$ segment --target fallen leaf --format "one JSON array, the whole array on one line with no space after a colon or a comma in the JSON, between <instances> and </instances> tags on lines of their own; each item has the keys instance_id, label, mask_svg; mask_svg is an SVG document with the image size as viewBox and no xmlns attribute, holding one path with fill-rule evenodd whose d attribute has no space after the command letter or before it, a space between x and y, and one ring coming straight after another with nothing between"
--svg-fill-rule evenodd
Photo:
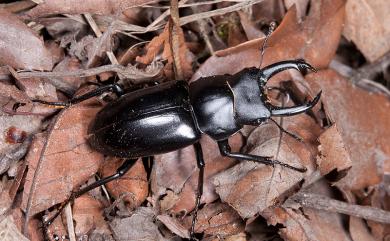
<instances>
[{"instance_id":1,"label":"fallen leaf","mask_svg":"<svg viewBox=\"0 0 390 241\"><path fill-rule=\"evenodd\" d=\"M358 190L362 188L380 183L384 172L389 172L390 168L390 133L388 126L390 122L390 103L387 97L381 94L370 93L351 84L348 80L331 70L327 70L308 75L306 79L311 86L313 90L318 91L320 88L323 92L322 99L326 112L329 116L332 122L336 123L343 142L352 162L352 167L345 178L341 179L337 185L346 189Z\"/></svg>"},{"instance_id":2,"label":"fallen leaf","mask_svg":"<svg viewBox=\"0 0 390 241\"><path fill-rule=\"evenodd\" d=\"M378 59L390 50L390 24L389 26L390 18L389 14L390 10L390 2L386 0L369 1L365 0L348 0L346 6L346 19L343 34L347 39L354 42L358 48L369 61L372 62Z\"/></svg>"},{"instance_id":3,"label":"fallen leaf","mask_svg":"<svg viewBox=\"0 0 390 241\"><path fill-rule=\"evenodd\" d=\"M317 157L317 163L322 176L323 176L334 170L341 172L347 170L352 166L352 162L347 151L346 150L344 145L343 140L337 128L337 124L334 124L321 134L319 138L320 146L318 147L319 151L319 155Z\"/></svg>"},{"instance_id":4,"label":"fallen leaf","mask_svg":"<svg viewBox=\"0 0 390 241\"><path fill-rule=\"evenodd\" d=\"M173 68L173 58L169 38L170 40L169 24L168 22L163 31L159 36L154 37L150 43L146 47L147 51L144 56L137 56L136 61L145 64L150 64L163 48L162 58L169 61L164 68L164 72L168 79L174 79ZM184 34L181 28L177 32L179 39L179 53L181 66L183 73L184 79L188 79L193 75L192 66L192 61L191 52L189 51L184 38Z\"/></svg>"},{"instance_id":5,"label":"fallen leaf","mask_svg":"<svg viewBox=\"0 0 390 241\"><path fill-rule=\"evenodd\" d=\"M141 159L139 159L129 171L125 175L120 178L110 182L106 185L107 189L112 196L116 199L122 199L128 204L131 209L133 209L141 205L145 200L148 194L148 185L147 174ZM123 159L117 158L112 157L105 160L102 165L102 177L110 176L110 175L114 174L119 167L123 163Z\"/></svg>"},{"instance_id":6,"label":"fallen leaf","mask_svg":"<svg viewBox=\"0 0 390 241\"><path fill-rule=\"evenodd\" d=\"M30 239L28 239L21 234L19 230L14 223L12 216L7 216L0 221L0 236L3 241L27 241Z\"/></svg>"},{"instance_id":7,"label":"fallen leaf","mask_svg":"<svg viewBox=\"0 0 390 241\"><path fill-rule=\"evenodd\" d=\"M73 218L75 222L75 233L78 238L85 235L89 236L88 234L92 231L96 231L100 233L104 233L110 235L111 233L107 223L104 219L103 212L103 205L97 200L96 200L87 194L76 199L73 206Z\"/></svg>"},{"instance_id":8,"label":"fallen leaf","mask_svg":"<svg viewBox=\"0 0 390 241\"><path fill-rule=\"evenodd\" d=\"M158 215L157 218L160 221L173 233L179 236L180 237L189 239L190 237L188 229L181 224L178 220L170 216L166 215Z\"/></svg>"},{"instance_id":9,"label":"fallen leaf","mask_svg":"<svg viewBox=\"0 0 390 241\"><path fill-rule=\"evenodd\" d=\"M29 28L20 20L15 15L11 14L4 9L0 9L0 55L2 56L0 62L1 65L8 65L17 69L40 70L51 70L53 66L53 63L51 54L44 45L42 40Z\"/></svg>"},{"instance_id":10,"label":"fallen leaf","mask_svg":"<svg viewBox=\"0 0 390 241\"><path fill-rule=\"evenodd\" d=\"M351 239L344 227L341 214L323 211L307 208L302 208L298 210L289 208L273 207L264 211L261 215L266 218L269 224L273 225L282 224L283 226L280 230L280 234L283 239L294 241L310 241L314 240L321 241L331 241L335 240L342 241L351 241ZM331 196L328 184L324 182L319 182L310 188L310 192L322 193L326 193Z\"/></svg>"},{"instance_id":11,"label":"fallen leaf","mask_svg":"<svg viewBox=\"0 0 390 241\"><path fill-rule=\"evenodd\" d=\"M336 51L341 34L344 20L344 0L324 0L324 1L314 1L310 12L303 22L299 23L296 16L296 8L291 8L287 13L278 27L268 40L267 48L263 60L263 66L282 60L302 58L312 65L317 68L323 68L327 67ZM259 66L261 48L264 38L246 42L235 47L216 52L214 56L210 57L196 72L192 77L193 80L206 76L221 74L233 74L245 68L255 66ZM282 75L278 78L282 80Z\"/></svg>"},{"instance_id":12,"label":"fallen leaf","mask_svg":"<svg viewBox=\"0 0 390 241\"><path fill-rule=\"evenodd\" d=\"M315 144L312 148L310 140L316 139L315 134L319 132L319 128L310 117L299 115L301 116L283 119L287 123L291 121L291 124L287 124L282 126L304 138L304 143L299 142L292 137L283 135L281 140L278 128L272 123L262 125L252 132L248 139L250 154L272 157L277 160L299 168L306 167L309 171L305 174L277 165L273 167L249 161L243 161L237 165L217 175L214 179L216 190L222 200L230 205L244 218L251 218L268 207L276 204L307 175L314 171ZM298 131L294 127L294 121L299 127L302 131Z\"/></svg>"},{"instance_id":13,"label":"fallen leaf","mask_svg":"<svg viewBox=\"0 0 390 241\"><path fill-rule=\"evenodd\" d=\"M30 150L26 158L29 167L24 188L22 206L26 211L29 217L67 199L72 191L96 173L103 158L102 154L92 150L86 141L87 129L90 122L95 116L99 108L83 103L64 110L60 113L48 132L47 136L40 134L36 135Z\"/></svg>"},{"instance_id":14,"label":"fallen leaf","mask_svg":"<svg viewBox=\"0 0 390 241\"><path fill-rule=\"evenodd\" d=\"M126 0L122 1L112 0L85 0L82 2L75 0L69 0L65 1L59 0L47 0L37 5L35 8L34 8L27 12L26 15L31 18L36 18L50 15L63 14L80 14L87 13L104 15L115 14L119 11L122 11L126 9L144 5L148 3L153 2L152 0Z\"/></svg>"},{"instance_id":15,"label":"fallen leaf","mask_svg":"<svg viewBox=\"0 0 390 241\"><path fill-rule=\"evenodd\" d=\"M129 217L121 219L115 218L110 224L115 240L120 241L129 241L150 240L163 241L167 240L161 234L156 224L153 222L154 218L154 212L152 208L148 207L141 207L136 209L133 214Z\"/></svg>"},{"instance_id":16,"label":"fallen leaf","mask_svg":"<svg viewBox=\"0 0 390 241\"><path fill-rule=\"evenodd\" d=\"M153 167L152 181L152 186L153 194L158 197L166 193L166 189L171 190L175 193L176 198L172 198L170 205L164 204L169 207L171 212L176 213L189 213L195 206L195 196L197 191L198 179L198 171L193 147L190 146L183 149L158 156ZM203 149L204 159L206 164L202 199L200 203L209 203L214 201L219 197L215 192L215 188L212 179L216 174L232 166L236 161L227 157L222 157L216 142L207 136L203 136L200 142ZM236 135L231 138L230 143L233 150L238 151L242 144L242 139L240 135Z\"/></svg>"},{"instance_id":17,"label":"fallen leaf","mask_svg":"<svg viewBox=\"0 0 390 241\"><path fill-rule=\"evenodd\" d=\"M237 212L228 205L220 202L209 204L204 207L198 212L198 216L195 228L195 233L203 233L207 236L224 237L234 235L243 232L245 228L245 224L244 222L237 213ZM188 216L185 221L188 228L191 226L192 216Z\"/></svg>"}]
</instances>

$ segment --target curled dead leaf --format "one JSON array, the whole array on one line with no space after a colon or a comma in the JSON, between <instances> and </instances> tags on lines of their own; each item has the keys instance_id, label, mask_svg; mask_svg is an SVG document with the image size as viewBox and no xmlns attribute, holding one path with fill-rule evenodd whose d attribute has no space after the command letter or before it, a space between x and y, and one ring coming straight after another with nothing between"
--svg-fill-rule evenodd
<instances>
[{"instance_id":1,"label":"curled dead leaf","mask_svg":"<svg viewBox=\"0 0 390 241\"><path fill-rule=\"evenodd\" d=\"M362 188L380 183L384 172L390 171L390 147L389 143L390 131L387 124L390 123L390 103L387 97L381 94L370 93L351 84L348 80L331 70L327 70L311 74L306 78L312 88L316 91L320 88L323 92L322 99L326 112L333 123L336 123L343 142L352 162L352 167L345 178L342 179L336 184L347 189L357 190Z\"/></svg>"},{"instance_id":2,"label":"curled dead leaf","mask_svg":"<svg viewBox=\"0 0 390 241\"><path fill-rule=\"evenodd\" d=\"M1 65L8 65L17 69L40 70L52 70L53 64L51 53L46 48L40 38L17 17L3 9L0 9L0 53L1 57L0 62Z\"/></svg>"},{"instance_id":3,"label":"curled dead leaf","mask_svg":"<svg viewBox=\"0 0 390 241\"><path fill-rule=\"evenodd\" d=\"M223 237L234 235L243 232L245 228L245 224L244 222L237 213L237 212L228 205L220 202L209 204L202 208L198 213L197 222L195 226L195 233L204 233L208 236ZM192 220L192 216L186 217L186 223L189 228Z\"/></svg>"},{"instance_id":4,"label":"curled dead leaf","mask_svg":"<svg viewBox=\"0 0 390 241\"><path fill-rule=\"evenodd\" d=\"M103 158L103 155L92 150L86 141L87 129L90 122L95 116L99 108L85 104L80 104L64 110L59 114L49 130L47 135L41 134L36 135L26 159L29 167L24 188L22 207L26 210L27 214L31 216L67 199L72 191L96 173Z\"/></svg>"},{"instance_id":5,"label":"curled dead leaf","mask_svg":"<svg viewBox=\"0 0 390 241\"><path fill-rule=\"evenodd\" d=\"M75 200L73 208L73 218L75 222L75 232L76 236L80 237L84 235L88 235L92 230L102 233L111 234L107 223L104 219L103 214L103 207L101 203L88 195L83 195Z\"/></svg>"},{"instance_id":6,"label":"curled dead leaf","mask_svg":"<svg viewBox=\"0 0 390 241\"><path fill-rule=\"evenodd\" d=\"M323 176L329 173L334 170L338 172L345 171L352 167L352 162L347 151L346 150L341 136L337 129L337 125L335 124L330 127L320 135L319 140L320 144L319 148L319 154L317 157L317 163L320 171ZM340 179L345 176L346 172L341 176L336 179ZM338 180L331 180L336 181Z\"/></svg>"},{"instance_id":7,"label":"curled dead leaf","mask_svg":"<svg viewBox=\"0 0 390 241\"><path fill-rule=\"evenodd\" d=\"M133 209L141 205L142 202L144 202L148 194L148 185L147 174L141 159L139 159L129 171L125 175L120 178L110 182L106 185L107 189L110 193L116 199L122 199L128 204L131 209ZM101 171L103 177L109 176L115 173L116 171L123 162L123 159L117 158L112 157L105 160L103 164L102 173Z\"/></svg>"}]
</instances>

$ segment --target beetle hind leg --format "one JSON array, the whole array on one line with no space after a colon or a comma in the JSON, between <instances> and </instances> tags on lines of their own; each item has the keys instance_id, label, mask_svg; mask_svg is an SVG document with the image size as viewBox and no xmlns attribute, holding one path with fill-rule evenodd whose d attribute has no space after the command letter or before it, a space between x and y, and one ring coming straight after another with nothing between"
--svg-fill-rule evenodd
<instances>
[{"instance_id":1,"label":"beetle hind leg","mask_svg":"<svg viewBox=\"0 0 390 241\"><path fill-rule=\"evenodd\" d=\"M111 175L112 176L105 177L81 189L75 192L72 192L71 196L64 202L61 205L55 214L48 220L44 222L44 226L48 227L59 215L65 207L67 204L72 202L77 198L91 190L119 178L129 171L134 164L136 163L137 159L127 159L117 170L115 174Z\"/></svg>"},{"instance_id":2,"label":"beetle hind leg","mask_svg":"<svg viewBox=\"0 0 390 241\"><path fill-rule=\"evenodd\" d=\"M300 172L305 172L308 170L305 168L298 168L287 164L276 160L272 160L268 157L259 156L255 155L240 153L232 153L231 150L230 146L227 139L226 140L218 141L218 145L221 153L221 155L229 157L234 158L241 161L247 160L248 161L252 161L265 164L266 165L272 165L270 166L279 165Z\"/></svg>"}]
</instances>

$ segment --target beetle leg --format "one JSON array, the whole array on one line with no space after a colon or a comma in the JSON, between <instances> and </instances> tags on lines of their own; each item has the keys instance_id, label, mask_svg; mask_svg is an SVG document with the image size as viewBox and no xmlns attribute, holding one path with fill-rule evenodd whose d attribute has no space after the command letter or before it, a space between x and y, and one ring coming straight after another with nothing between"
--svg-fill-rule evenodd
<instances>
[{"instance_id":1,"label":"beetle leg","mask_svg":"<svg viewBox=\"0 0 390 241\"><path fill-rule=\"evenodd\" d=\"M75 97L71 99L66 102L50 102L36 99L32 101L48 105L55 106L64 107L68 107L74 104L76 104L93 97L98 96L106 92L111 92L115 93L118 97L124 94L124 92L123 88L119 85L115 83L113 84L105 85L80 96Z\"/></svg>"},{"instance_id":2,"label":"beetle leg","mask_svg":"<svg viewBox=\"0 0 390 241\"><path fill-rule=\"evenodd\" d=\"M204 163L202 148L199 142L193 144L196 156L197 161L197 165L199 169L198 183L195 207L192 222L190 233L190 239L194 241L195 225L197 218L197 214L200 204L201 198L203 193L204 173L205 161Z\"/></svg>"},{"instance_id":3,"label":"beetle leg","mask_svg":"<svg viewBox=\"0 0 390 241\"><path fill-rule=\"evenodd\" d=\"M47 221L44 224L46 227L50 225L58 216L62 211L68 203L75 201L73 200L93 189L103 185L118 178L122 176L128 171L130 170L132 166L136 163L137 159L128 159L117 169L116 173L110 176L101 179L77 191L72 193L70 197L64 202L61 205L57 212Z\"/></svg>"},{"instance_id":4,"label":"beetle leg","mask_svg":"<svg viewBox=\"0 0 390 241\"><path fill-rule=\"evenodd\" d=\"M281 107L270 105L271 107L271 116L290 116L295 115L306 112L307 111L314 107L316 105L320 98L322 92L321 90L313 100L306 103L302 105L290 107Z\"/></svg>"},{"instance_id":5,"label":"beetle leg","mask_svg":"<svg viewBox=\"0 0 390 241\"><path fill-rule=\"evenodd\" d=\"M262 69L261 69L264 79L265 77L265 82L270 78L276 74L282 71L289 69L295 69L303 73L307 70L311 71L316 72L316 69L302 59L299 59L295 60L291 60L278 62L267 66Z\"/></svg>"},{"instance_id":6,"label":"beetle leg","mask_svg":"<svg viewBox=\"0 0 390 241\"><path fill-rule=\"evenodd\" d=\"M272 118L268 118L279 128L279 130L282 132L288 135L289 135L295 139L300 142L303 142L303 139L297 135L286 130L273 119Z\"/></svg>"},{"instance_id":7,"label":"beetle leg","mask_svg":"<svg viewBox=\"0 0 390 241\"><path fill-rule=\"evenodd\" d=\"M218 141L218 145L220 150L221 155L229 157L234 158L241 161L245 160L252 161L265 164L265 165L269 165L273 166L276 165L280 165L294 170L300 172L305 172L308 170L305 168L299 168L291 166L285 163L280 162L276 160L272 160L267 157L253 155L249 154L239 153L232 153L231 150L230 146L227 139L220 141Z\"/></svg>"}]
</instances>

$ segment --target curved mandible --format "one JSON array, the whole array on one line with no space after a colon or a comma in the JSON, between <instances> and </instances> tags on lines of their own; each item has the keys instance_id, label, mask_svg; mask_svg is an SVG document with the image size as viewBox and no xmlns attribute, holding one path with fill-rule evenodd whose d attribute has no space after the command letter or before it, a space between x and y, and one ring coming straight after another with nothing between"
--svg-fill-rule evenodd
<instances>
[{"instance_id":1,"label":"curved mandible","mask_svg":"<svg viewBox=\"0 0 390 241\"><path fill-rule=\"evenodd\" d=\"M303 59L299 59L295 60L290 60L278 62L267 66L262 69L261 70L262 75L260 79L260 84L264 87L266 83L271 77L280 72L289 69L295 69L303 73L307 70L314 71L312 72L317 72L317 70Z\"/></svg>"},{"instance_id":2,"label":"curved mandible","mask_svg":"<svg viewBox=\"0 0 390 241\"><path fill-rule=\"evenodd\" d=\"M271 116L290 116L299 114L307 111L314 107L318 102L322 93L322 91L320 91L313 100L306 103L305 104L291 107L280 107L271 105Z\"/></svg>"}]
</instances>

